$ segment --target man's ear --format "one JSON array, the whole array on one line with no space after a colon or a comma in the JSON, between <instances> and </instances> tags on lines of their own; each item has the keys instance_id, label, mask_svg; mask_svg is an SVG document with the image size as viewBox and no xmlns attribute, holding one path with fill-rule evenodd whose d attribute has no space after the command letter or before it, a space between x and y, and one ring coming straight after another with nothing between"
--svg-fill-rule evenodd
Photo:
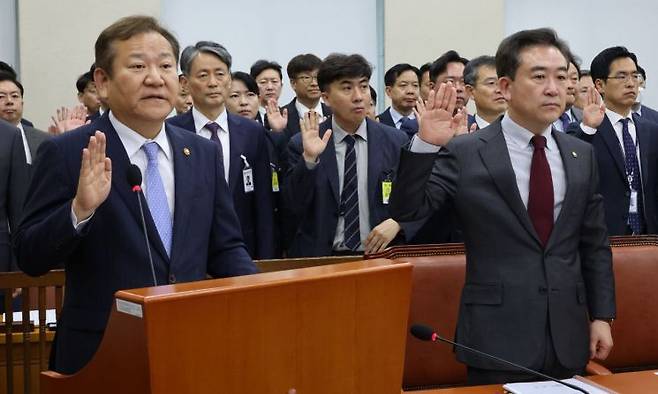
<instances>
[{"instance_id":1,"label":"man's ear","mask_svg":"<svg viewBox=\"0 0 658 394\"><path fill-rule=\"evenodd\" d=\"M596 79L596 81L594 83L595 88L599 94L603 97L605 92L605 82L601 79Z\"/></svg>"},{"instance_id":2,"label":"man's ear","mask_svg":"<svg viewBox=\"0 0 658 394\"><path fill-rule=\"evenodd\" d=\"M385 88L385 92L388 97L391 98L391 93L392 87L390 86L386 86Z\"/></svg>"},{"instance_id":3,"label":"man's ear","mask_svg":"<svg viewBox=\"0 0 658 394\"><path fill-rule=\"evenodd\" d=\"M181 74L179 77L179 83L181 87L189 92L189 81L185 75Z\"/></svg>"},{"instance_id":4,"label":"man's ear","mask_svg":"<svg viewBox=\"0 0 658 394\"><path fill-rule=\"evenodd\" d=\"M505 100L509 102L511 98L511 89L513 82L509 77L502 77L500 78L499 79L499 88Z\"/></svg>"},{"instance_id":5,"label":"man's ear","mask_svg":"<svg viewBox=\"0 0 658 394\"><path fill-rule=\"evenodd\" d=\"M99 67L96 67L93 74L94 81L99 97L105 100L107 100L108 89L108 85L111 79L107 72L103 69Z\"/></svg>"},{"instance_id":6,"label":"man's ear","mask_svg":"<svg viewBox=\"0 0 658 394\"><path fill-rule=\"evenodd\" d=\"M465 92L471 97L472 97L474 88L472 85L467 85L469 84L465 85Z\"/></svg>"}]
</instances>

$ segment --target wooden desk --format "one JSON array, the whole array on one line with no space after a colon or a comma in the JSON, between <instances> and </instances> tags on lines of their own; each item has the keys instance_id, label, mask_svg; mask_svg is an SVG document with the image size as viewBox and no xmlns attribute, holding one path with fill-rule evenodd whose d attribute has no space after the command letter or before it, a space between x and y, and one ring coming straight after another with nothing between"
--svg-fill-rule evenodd
<instances>
[{"instance_id":1,"label":"wooden desk","mask_svg":"<svg viewBox=\"0 0 658 394\"><path fill-rule=\"evenodd\" d=\"M12 336L14 359L13 369L14 394L24 394L24 389L23 379L24 375L23 342L23 334L20 332L13 332ZM32 393L38 393L39 381L39 376L42 368L41 361L39 357L39 332L37 327L30 335L30 341L32 345L30 351L30 385ZM0 394L7 394L7 378L6 374L7 368L7 363L5 350L6 336L3 332L0 336ZM47 360L50 352L52 341L54 337L54 332L48 331L46 333L45 360Z\"/></svg>"},{"instance_id":2,"label":"wooden desk","mask_svg":"<svg viewBox=\"0 0 658 394\"><path fill-rule=\"evenodd\" d=\"M658 393L658 370L645 371L599 376L588 376L587 378L607 388L614 390L620 394L653 394ZM501 385L488 385L486 386L478 386L416 391L405 392L403 393L424 394L502 394L503 390Z\"/></svg>"}]
</instances>

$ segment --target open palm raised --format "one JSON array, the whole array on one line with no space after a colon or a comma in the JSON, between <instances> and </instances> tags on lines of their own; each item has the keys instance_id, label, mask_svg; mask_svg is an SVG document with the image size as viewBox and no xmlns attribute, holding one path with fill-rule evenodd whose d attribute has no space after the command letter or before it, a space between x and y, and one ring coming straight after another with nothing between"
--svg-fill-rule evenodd
<instances>
[{"instance_id":1,"label":"open palm raised","mask_svg":"<svg viewBox=\"0 0 658 394\"><path fill-rule=\"evenodd\" d=\"M316 162L319 155L324 151L329 140L332 134L332 130L328 129L320 139L319 132L320 116L314 111L308 111L300 121L300 125L302 137L303 149L303 156L305 161L310 162Z\"/></svg>"},{"instance_id":2,"label":"open palm raised","mask_svg":"<svg viewBox=\"0 0 658 394\"><path fill-rule=\"evenodd\" d=\"M431 90L424 110L419 121L420 127L418 135L423 141L436 145L442 146L446 144L456 135L464 132L465 113L461 111L454 115L456 103L456 90L451 83L446 84L442 83L437 90Z\"/></svg>"}]
</instances>

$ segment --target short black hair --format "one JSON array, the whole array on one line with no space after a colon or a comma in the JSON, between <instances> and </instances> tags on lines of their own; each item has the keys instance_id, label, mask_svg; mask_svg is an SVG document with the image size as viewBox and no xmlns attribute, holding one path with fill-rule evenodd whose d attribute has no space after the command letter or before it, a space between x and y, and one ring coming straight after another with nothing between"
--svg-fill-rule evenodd
<instances>
[{"instance_id":1,"label":"short black hair","mask_svg":"<svg viewBox=\"0 0 658 394\"><path fill-rule=\"evenodd\" d=\"M572 52L570 52L569 63L574 65L576 68L578 75L579 80L581 76L581 71L580 67L581 63L581 59Z\"/></svg>"},{"instance_id":2,"label":"short black hair","mask_svg":"<svg viewBox=\"0 0 658 394\"><path fill-rule=\"evenodd\" d=\"M3 61L0 61L0 72L2 72L11 76L15 79L17 79L17 74L14 68L7 63Z\"/></svg>"},{"instance_id":3,"label":"short black hair","mask_svg":"<svg viewBox=\"0 0 658 394\"><path fill-rule=\"evenodd\" d=\"M581 77L591 76L590 70L586 69L582 69L581 71L580 69L580 77L583 78Z\"/></svg>"},{"instance_id":4,"label":"short black hair","mask_svg":"<svg viewBox=\"0 0 658 394\"><path fill-rule=\"evenodd\" d=\"M313 71L318 70L322 62L320 58L313 54L307 53L309 54L301 54L294 57L290 60L287 66L287 74L290 79L295 79L300 73Z\"/></svg>"},{"instance_id":5,"label":"short black hair","mask_svg":"<svg viewBox=\"0 0 658 394\"><path fill-rule=\"evenodd\" d=\"M497 73L499 77L509 77L513 81L520 64L519 56L524 49L535 46L551 46L557 48L563 55L567 63L571 57L571 53L566 43L558 37L557 33L553 29L547 28L538 28L540 29L525 30L517 32L505 38L500 44L495 56Z\"/></svg>"},{"instance_id":6,"label":"short black hair","mask_svg":"<svg viewBox=\"0 0 658 394\"><path fill-rule=\"evenodd\" d=\"M334 53L326 57L321 64L318 74L318 83L321 91L325 92L330 84L337 80L345 78L354 78L365 77L369 80L372 74L372 67L362 55L358 54L347 55Z\"/></svg>"},{"instance_id":7,"label":"short black hair","mask_svg":"<svg viewBox=\"0 0 658 394\"><path fill-rule=\"evenodd\" d=\"M377 101L377 95L376 90L371 86L373 85L369 85L370 92L371 98L374 104L376 105Z\"/></svg>"},{"instance_id":8,"label":"short black hair","mask_svg":"<svg viewBox=\"0 0 658 394\"><path fill-rule=\"evenodd\" d=\"M422 76L425 72L429 72L432 64L432 62L427 62L420 67L419 72L420 77L422 78Z\"/></svg>"},{"instance_id":9,"label":"short black hair","mask_svg":"<svg viewBox=\"0 0 658 394\"><path fill-rule=\"evenodd\" d=\"M17 80L15 75L11 74L10 72L0 71L0 82L3 82L8 81L14 83L18 88L20 92L22 98L24 95L24 89L21 83Z\"/></svg>"},{"instance_id":10,"label":"short black hair","mask_svg":"<svg viewBox=\"0 0 658 394\"><path fill-rule=\"evenodd\" d=\"M610 65L616 60L622 58L630 58L637 67L637 59L635 54L629 51L626 47L618 46L605 49L595 56L591 63L590 70L592 79L595 83L599 79L606 81L610 72Z\"/></svg>"},{"instance_id":11,"label":"short black hair","mask_svg":"<svg viewBox=\"0 0 658 394\"><path fill-rule=\"evenodd\" d=\"M416 75L420 82L421 76L420 72L418 68L407 63L401 63L403 64L398 64L392 67L385 72L384 78L385 86L393 86L401 74L407 71L413 71Z\"/></svg>"},{"instance_id":12,"label":"short black hair","mask_svg":"<svg viewBox=\"0 0 658 394\"><path fill-rule=\"evenodd\" d=\"M495 69L495 58L492 56L484 55L475 58L469 61L465 67L464 72L464 83L468 85L475 86L480 68L484 66L487 66Z\"/></svg>"},{"instance_id":13,"label":"short black hair","mask_svg":"<svg viewBox=\"0 0 658 394\"><path fill-rule=\"evenodd\" d=\"M276 62L261 59L257 61L251 66L250 71L250 75L255 79L257 79L258 75L264 71L268 69L272 69L276 71L279 75L280 79L282 79L282 67Z\"/></svg>"},{"instance_id":14,"label":"short black hair","mask_svg":"<svg viewBox=\"0 0 658 394\"><path fill-rule=\"evenodd\" d=\"M237 71L232 74L232 78L234 81L237 80L243 82L247 89L251 92L257 95L259 94L259 89L256 82L253 77L249 74L241 71Z\"/></svg>"},{"instance_id":15,"label":"short black hair","mask_svg":"<svg viewBox=\"0 0 658 394\"><path fill-rule=\"evenodd\" d=\"M453 50L449 50L442 55L433 62L430 67L430 81L435 82L438 76L446 71L449 63L461 63L465 66L468 62L468 59L461 57L457 51Z\"/></svg>"},{"instance_id":16,"label":"short black hair","mask_svg":"<svg viewBox=\"0 0 658 394\"><path fill-rule=\"evenodd\" d=\"M85 90L89 83L94 82L93 76L92 72L88 71L81 75L76 82L76 87L78 91L78 93L82 94Z\"/></svg>"}]
</instances>

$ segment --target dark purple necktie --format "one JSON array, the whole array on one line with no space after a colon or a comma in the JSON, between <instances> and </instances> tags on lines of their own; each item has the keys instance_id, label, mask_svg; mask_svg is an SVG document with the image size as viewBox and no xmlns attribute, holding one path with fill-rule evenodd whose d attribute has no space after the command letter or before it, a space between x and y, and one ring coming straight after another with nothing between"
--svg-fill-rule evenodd
<instances>
[{"instance_id":1,"label":"dark purple necktie","mask_svg":"<svg viewBox=\"0 0 658 394\"><path fill-rule=\"evenodd\" d=\"M218 136L218 130L220 129L220 125L215 122L210 122L206 123L205 128L209 130L211 134L210 140L216 143L218 147L220 156L220 162L222 170L222 173L224 173L224 160L223 147L221 142Z\"/></svg>"},{"instance_id":2,"label":"dark purple necktie","mask_svg":"<svg viewBox=\"0 0 658 394\"><path fill-rule=\"evenodd\" d=\"M562 131L565 132L567 132L570 123L570 118L566 112L561 115L560 116L559 118L561 121L563 129Z\"/></svg>"},{"instance_id":3,"label":"dark purple necktie","mask_svg":"<svg viewBox=\"0 0 658 394\"><path fill-rule=\"evenodd\" d=\"M554 222L554 194L550 167L545 154L546 140L545 136L534 136L531 141L534 147L530 175L528 205L528 213L535 229L544 247L546 246L552 230Z\"/></svg>"}]
</instances>

